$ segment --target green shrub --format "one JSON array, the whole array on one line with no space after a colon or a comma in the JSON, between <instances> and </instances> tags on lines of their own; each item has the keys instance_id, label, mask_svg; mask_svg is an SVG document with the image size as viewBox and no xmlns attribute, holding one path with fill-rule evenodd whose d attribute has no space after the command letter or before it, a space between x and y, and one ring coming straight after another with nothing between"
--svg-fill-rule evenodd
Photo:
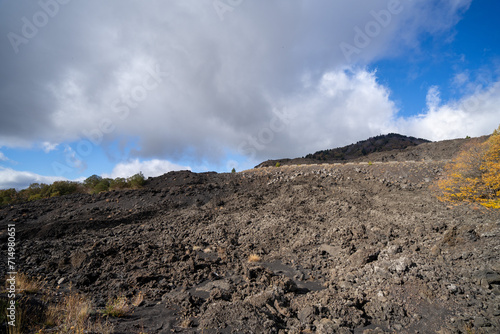
<instances>
[{"instance_id":1,"label":"green shrub","mask_svg":"<svg viewBox=\"0 0 500 334\"><path fill-rule=\"evenodd\" d=\"M235 168L232 168L231 173L236 173L236 172Z\"/></svg>"},{"instance_id":2,"label":"green shrub","mask_svg":"<svg viewBox=\"0 0 500 334\"><path fill-rule=\"evenodd\" d=\"M110 187L110 179L104 178L106 179L101 179L101 181L97 183L94 187L92 191L94 193L98 193L108 191Z\"/></svg>"},{"instance_id":3,"label":"green shrub","mask_svg":"<svg viewBox=\"0 0 500 334\"><path fill-rule=\"evenodd\" d=\"M41 199L43 198L41 194L33 194L29 196L28 201L32 201Z\"/></svg>"},{"instance_id":4,"label":"green shrub","mask_svg":"<svg viewBox=\"0 0 500 334\"><path fill-rule=\"evenodd\" d=\"M280 167L281 166L280 162L277 162L275 166L276 167Z\"/></svg>"},{"instance_id":5,"label":"green shrub","mask_svg":"<svg viewBox=\"0 0 500 334\"><path fill-rule=\"evenodd\" d=\"M1 205L5 205L10 204L16 201L17 197L17 191L13 188L9 188L11 189L1 190L0 193L0 203Z\"/></svg>"},{"instance_id":6,"label":"green shrub","mask_svg":"<svg viewBox=\"0 0 500 334\"><path fill-rule=\"evenodd\" d=\"M50 187L49 191L51 195L52 196L58 192L59 196L72 194L78 192L81 185L77 182L67 181L55 181Z\"/></svg>"},{"instance_id":7,"label":"green shrub","mask_svg":"<svg viewBox=\"0 0 500 334\"><path fill-rule=\"evenodd\" d=\"M102 177L99 176L94 174L83 181L83 185L87 188L91 190L95 188L98 183L101 182L102 178Z\"/></svg>"},{"instance_id":8,"label":"green shrub","mask_svg":"<svg viewBox=\"0 0 500 334\"><path fill-rule=\"evenodd\" d=\"M127 188L127 180L124 178L118 177L110 181L110 185L109 186L110 190L114 190L123 189Z\"/></svg>"},{"instance_id":9,"label":"green shrub","mask_svg":"<svg viewBox=\"0 0 500 334\"><path fill-rule=\"evenodd\" d=\"M129 314L131 310L131 308L128 302L127 298L122 296L123 297L118 297L113 300L109 300L105 308L102 312L104 315L114 317L121 317L125 316Z\"/></svg>"},{"instance_id":10,"label":"green shrub","mask_svg":"<svg viewBox=\"0 0 500 334\"><path fill-rule=\"evenodd\" d=\"M138 173L128 178L127 181L128 187L133 188L138 188L142 187L145 183L145 178L141 171Z\"/></svg>"},{"instance_id":11,"label":"green shrub","mask_svg":"<svg viewBox=\"0 0 500 334\"><path fill-rule=\"evenodd\" d=\"M15 188L0 190L0 206L30 201L39 200L45 198L55 197L77 193L98 193L111 190L133 188L139 188L143 186L146 181L144 176L141 172L126 179L119 177L115 179L107 178L103 178L97 175L93 175L83 181L83 183L71 181L56 181L50 185L42 183L32 183L28 188L17 191Z\"/></svg>"}]
</instances>

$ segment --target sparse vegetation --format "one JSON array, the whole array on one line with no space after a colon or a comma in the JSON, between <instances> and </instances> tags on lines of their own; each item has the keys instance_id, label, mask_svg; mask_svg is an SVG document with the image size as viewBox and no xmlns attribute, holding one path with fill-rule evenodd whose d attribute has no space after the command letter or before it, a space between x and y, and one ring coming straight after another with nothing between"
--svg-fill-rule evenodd
<instances>
[{"instance_id":1,"label":"sparse vegetation","mask_svg":"<svg viewBox=\"0 0 500 334\"><path fill-rule=\"evenodd\" d=\"M42 183L33 183L28 188L17 191L15 188L0 190L0 206L5 205L31 201L47 198L73 194L78 193L98 193L112 190L127 189L136 189L142 187L145 183L145 177L141 172L128 178L103 178L97 175L90 176L81 183L72 181L56 181L50 185Z\"/></svg>"},{"instance_id":2,"label":"sparse vegetation","mask_svg":"<svg viewBox=\"0 0 500 334\"><path fill-rule=\"evenodd\" d=\"M73 292L66 296L58 303L49 307L47 314L46 326L50 327L57 326L58 333L82 333L91 332L107 334L113 332L113 326L99 317L94 317L93 314L94 313L91 302L84 296Z\"/></svg>"},{"instance_id":3,"label":"sparse vegetation","mask_svg":"<svg viewBox=\"0 0 500 334\"><path fill-rule=\"evenodd\" d=\"M100 333L107 334L113 332L113 327L107 322L100 317L95 315L91 302L83 295L73 292L63 296L55 302L53 302L54 293L45 287L45 283L39 279L33 279L24 274L20 273L16 277L16 288L17 292L16 301L16 326L7 326L8 333L43 333L47 332L54 333ZM7 304L2 300L0 306L2 317L5 316ZM3 317L0 319L3 324L6 319Z\"/></svg>"},{"instance_id":4,"label":"sparse vegetation","mask_svg":"<svg viewBox=\"0 0 500 334\"><path fill-rule=\"evenodd\" d=\"M275 166L276 167L281 167L281 166L280 162L277 162Z\"/></svg>"},{"instance_id":5,"label":"sparse vegetation","mask_svg":"<svg viewBox=\"0 0 500 334\"><path fill-rule=\"evenodd\" d=\"M122 317L128 314L131 310L129 303L126 297L121 296L114 299L109 300L103 312L104 315L114 317Z\"/></svg>"},{"instance_id":6,"label":"sparse vegetation","mask_svg":"<svg viewBox=\"0 0 500 334\"><path fill-rule=\"evenodd\" d=\"M143 302L144 300L144 296L142 292L143 291L139 291L139 292L133 299L131 304L135 307L136 307L140 306Z\"/></svg>"},{"instance_id":7,"label":"sparse vegetation","mask_svg":"<svg viewBox=\"0 0 500 334\"><path fill-rule=\"evenodd\" d=\"M437 183L440 191L439 199L446 202L476 202L486 207L500 209L500 126L490 137L486 142L480 143L476 141L472 142L461 151L458 155L446 168L445 177Z\"/></svg>"},{"instance_id":8,"label":"sparse vegetation","mask_svg":"<svg viewBox=\"0 0 500 334\"><path fill-rule=\"evenodd\" d=\"M34 294L39 292L44 286L44 282L37 278L38 279L30 279L27 275L20 273L18 273L16 279L16 291L19 293L30 294Z\"/></svg>"},{"instance_id":9,"label":"sparse vegetation","mask_svg":"<svg viewBox=\"0 0 500 334\"><path fill-rule=\"evenodd\" d=\"M85 187L86 192L93 193L98 193L107 191L111 190L128 189L136 189L142 187L145 183L145 177L141 172L126 179L119 177L114 179L108 178L103 178L97 175L93 175L86 179L83 183Z\"/></svg>"},{"instance_id":10,"label":"sparse vegetation","mask_svg":"<svg viewBox=\"0 0 500 334\"><path fill-rule=\"evenodd\" d=\"M132 176L127 179L127 184L129 188L138 188L142 187L145 183L145 178L141 171L138 173Z\"/></svg>"},{"instance_id":11,"label":"sparse vegetation","mask_svg":"<svg viewBox=\"0 0 500 334\"><path fill-rule=\"evenodd\" d=\"M259 262L261 261L261 257L259 255L255 254L251 254L248 259L248 262L251 263Z\"/></svg>"}]
</instances>

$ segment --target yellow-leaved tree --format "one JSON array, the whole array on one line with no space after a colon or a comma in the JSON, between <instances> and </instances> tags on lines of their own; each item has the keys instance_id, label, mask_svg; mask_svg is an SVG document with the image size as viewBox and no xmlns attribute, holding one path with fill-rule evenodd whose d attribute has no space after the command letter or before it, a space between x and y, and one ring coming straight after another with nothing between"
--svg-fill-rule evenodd
<instances>
[{"instance_id":1,"label":"yellow-leaved tree","mask_svg":"<svg viewBox=\"0 0 500 334\"><path fill-rule=\"evenodd\" d=\"M481 204L486 207L500 209L500 126L484 143L472 142L458 154L456 158L445 168L445 177L437 183L441 193L438 197L441 201L451 202L476 202Z\"/></svg>"}]
</instances>

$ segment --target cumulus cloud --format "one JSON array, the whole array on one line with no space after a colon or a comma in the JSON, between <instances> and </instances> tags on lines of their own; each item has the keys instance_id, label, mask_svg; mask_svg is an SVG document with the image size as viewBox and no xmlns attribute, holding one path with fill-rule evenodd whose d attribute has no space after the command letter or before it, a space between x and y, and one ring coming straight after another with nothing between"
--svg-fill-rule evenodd
<instances>
[{"instance_id":1,"label":"cumulus cloud","mask_svg":"<svg viewBox=\"0 0 500 334\"><path fill-rule=\"evenodd\" d=\"M30 184L35 183L43 183L50 184L56 181L63 180L67 180L64 178L51 176L47 176L39 175L35 173L24 171L18 171L8 168L0 167L0 189L6 189L13 188L20 189L27 188Z\"/></svg>"},{"instance_id":2,"label":"cumulus cloud","mask_svg":"<svg viewBox=\"0 0 500 334\"><path fill-rule=\"evenodd\" d=\"M3 152L0 152L0 161L9 161L9 159L5 156Z\"/></svg>"},{"instance_id":3,"label":"cumulus cloud","mask_svg":"<svg viewBox=\"0 0 500 334\"><path fill-rule=\"evenodd\" d=\"M2 120L0 124L0 146L17 147L43 143L44 150L51 151L58 144L84 140L100 146L124 137L139 138L138 149L132 152L133 158L148 159L160 157L172 161L191 156L197 163L218 161L230 151L236 153L245 151L252 160L309 153L314 148L343 144L390 129L397 110L386 87L377 83L375 74L365 69L344 71L380 58L391 57L408 48L418 48L421 33L442 34L455 24L470 4L471 0L437 1L432 0L418 1L401 0L395 9L388 0L336 1L245 1L223 14L223 21L211 1L149 1L147 5L134 0L106 1L88 0L59 5L57 13L16 48L6 43L0 50L0 106ZM24 36L26 21L32 22L42 9L38 2L14 2L0 12L0 32L4 37L11 33ZM278 123L281 113L294 113L297 117L281 128ZM358 51L348 58L340 47L342 43L352 44Z\"/></svg>"},{"instance_id":4,"label":"cumulus cloud","mask_svg":"<svg viewBox=\"0 0 500 334\"><path fill-rule=\"evenodd\" d=\"M376 71L369 71L364 68L348 69L327 72L314 86L307 83L309 92L282 102L283 109L275 112L275 116L258 131L244 139L239 152L250 158L258 157L252 161L258 163L260 151L270 152L270 157L280 157L301 156L315 151L319 148L325 149L349 144L373 136L385 133L396 132L426 138L434 141L468 136L479 136L491 133L498 125L498 105L500 105L500 81L487 88L480 88L456 101L442 102L438 86L430 86L426 97L427 107L417 116L406 118L398 116L399 108L391 99L390 89L377 81Z\"/></svg>"},{"instance_id":5,"label":"cumulus cloud","mask_svg":"<svg viewBox=\"0 0 500 334\"><path fill-rule=\"evenodd\" d=\"M500 124L498 109L500 103L500 82L497 82L490 87L478 90L465 96L459 100L442 104L439 98L439 92L438 87L430 87L428 95L428 105L426 110L420 115L406 119L399 119L394 126L401 132L426 138L432 140L440 140L470 136L479 136L492 133Z\"/></svg>"},{"instance_id":6,"label":"cumulus cloud","mask_svg":"<svg viewBox=\"0 0 500 334\"><path fill-rule=\"evenodd\" d=\"M111 173L103 175L105 177L109 177L113 178L122 177L124 178L129 177L140 172L142 172L145 177L153 177L162 175L170 171L179 170L191 170L191 167L177 165L165 160L154 159L146 161L140 161L138 158L129 162L120 163L116 165Z\"/></svg>"},{"instance_id":7,"label":"cumulus cloud","mask_svg":"<svg viewBox=\"0 0 500 334\"><path fill-rule=\"evenodd\" d=\"M288 123L284 127L283 133L277 132L274 140L267 148L273 156L282 156L304 155L313 151L319 147L327 148L351 143L388 130L397 111L395 104L390 99L390 91L385 87L377 82L376 72L363 69L354 69L348 68L325 73L319 81L304 94L289 99L283 102L284 107L282 111L288 118ZM264 138L255 137L264 145Z\"/></svg>"}]
</instances>

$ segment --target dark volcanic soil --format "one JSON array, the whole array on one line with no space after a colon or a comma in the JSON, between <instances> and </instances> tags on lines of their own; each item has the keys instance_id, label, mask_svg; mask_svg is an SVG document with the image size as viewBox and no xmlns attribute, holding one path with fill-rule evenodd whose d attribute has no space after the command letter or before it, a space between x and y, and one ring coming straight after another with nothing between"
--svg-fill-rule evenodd
<instances>
[{"instance_id":1,"label":"dark volcanic soil","mask_svg":"<svg viewBox=\"0 0 500 334\"><path fill-rule=\"evenodd\" d=\"M131 298L142 291L146 300L128 316L115 321L116 333L286 333L455 333L500 333L500 213L475 206L452 207L437 201L428 187L442 172L443 162L437 161L368 163L261 168L234 174L173 172L149 180L144 189L103 193L98 195L77 195L5 207L0 210L3 252L6 248L6 223L16 222L19 271L45 278L50 286L73 287L90 296L98 307L103 307L109 298L122 295ZM260 256L261 261L248 263L251 254ZM2 273L7 268L2 260Z\"/></svg>"}]
</instances>

